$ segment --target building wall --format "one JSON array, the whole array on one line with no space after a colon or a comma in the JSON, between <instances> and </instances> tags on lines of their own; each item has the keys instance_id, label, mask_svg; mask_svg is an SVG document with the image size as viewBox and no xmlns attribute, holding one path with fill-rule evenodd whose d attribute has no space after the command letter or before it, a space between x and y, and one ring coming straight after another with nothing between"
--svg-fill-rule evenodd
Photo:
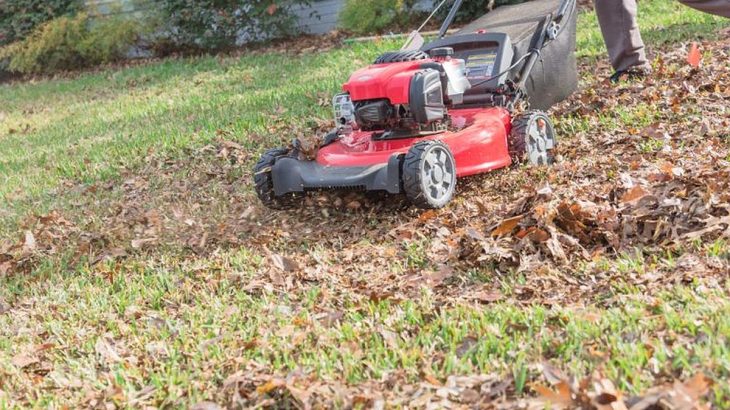
<instances>
[{"instance_id":1,"label":"building wall","mask_svg":"<svg viewBox=\"0 0 730 410\"><path fill-rule=\"evenodd\" d=\"M300 27L306 32L312 34L323 34L335 29L337 25L339 13L343 7L345 2L344 0L319 0L312 3L311 7L298 6L291 11L298 17Z\"/></svg>"},{"instance_id":2,"label":"building wall","mask_svg":"<svg viewBox=\"0 0 730 410\"><path fill-rule=\"evenodd\" d=\"M335 29L337 26L339 14L344 5L345 0L313 0L310 7L298 5L293 7L292 11L298 18L298 24L305 32L313 34L323 34ZM95 8L103 14L134 14L142 16L146 9L150 7L152 0L85 0L87 6ZM431 9L433 2L432 0L420 0L418 7L424 9Z\"/></svg>"},{"instance_id":3,"label":"building wall","mask_svg":"<svg viewBox=\"0 0 730 410\"><path fill-rule=\"evenodd\" d=\"M85 0L86 6L105 15L123 14L142 15L150 6L152 0Z\"/></svg>"}]
</instances>

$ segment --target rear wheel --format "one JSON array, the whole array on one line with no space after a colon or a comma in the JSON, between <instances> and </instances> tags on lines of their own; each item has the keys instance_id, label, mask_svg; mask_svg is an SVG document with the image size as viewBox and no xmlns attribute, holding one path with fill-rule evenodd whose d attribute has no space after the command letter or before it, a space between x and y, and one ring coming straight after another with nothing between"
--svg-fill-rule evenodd
<instances>
[{"instance_id":1,"label":"rear wheel","mask_svg":"<svg viewBox=\"0 0 730 410\"><path fill-rule=\"evenodd\" d=\"M552 163L554 159L552 151L556 145L555 131L552 123L548 115L541 111L527 111L515 117L512 121L512 128L509 138L509 152L515 162L520 162L526 159L531 165L547 165Z\"/></svg>"},{"instance_id":2,"label":"rear wheel","mask_svg":"<svg viewBox=\"0 0 730 410\"><path fill-rule=\"evenodd\" d=\"M280 196L275 195L271 170L277 159L288 154L289 150L281 148L266 150L254 167L254 177L255 189L258 197L264 205L272 209L290 209L298 205L303 197L303 193L290 193Z\"/></svg>"},{"instance_id":3,"label":"rear wheel","mask_svg":"<svg viewBox=\"0 0 730 410\"><path fill-rule=\"evenodd\" d=\"M403 185L406 196L412 204L420 208L429 209L440 208L444 206L452 199L456 184L456 171L454 158L447 145L439 141L421 141L412 146L406 155L403 164L402 173Z\"/></svg>"}]
</instances>

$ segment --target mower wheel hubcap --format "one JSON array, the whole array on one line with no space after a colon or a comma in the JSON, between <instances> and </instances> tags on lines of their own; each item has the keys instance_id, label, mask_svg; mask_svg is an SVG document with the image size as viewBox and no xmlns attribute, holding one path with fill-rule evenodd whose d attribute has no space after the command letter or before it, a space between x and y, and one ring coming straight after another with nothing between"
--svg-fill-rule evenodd
<instances>
[{"instance_id":1,"label":"mower wheel hubcap","mask_svg":"<svg viewBox=\"0 0 730 410\"><path fill-rule=\"evenodd\" d=\"M435 146L426 154L422 170L422 179L426 194L432 199L437 201L448 195L454 183L454 165L450 157L445 151L443 147Z\"/></svg>"},{"instance_id":2,"label":"mower wheel hubcap","mask_svg":"<svg viewBox=\"0 0 730 410\"><path fill-rule=\"evenodd\" d=\"M444 172L442 167L438 166L432 169L432 171L431 177L433 183L441 183L443 180Z\"/></svg>"},{"instance_id":3,"label":"mower wheel hubcap","mask_svg":"<svg viewBox=\"0 0 730 410\"><path fill-rule=\"evenodd\" d=\"M554 148L554 137L552 128L548 125L546 120L542 118L536 118L529 126L527 135L526 148L527 153L530 163L541 165L549 163L548 150Z\"/></svg>"}]
</instances>

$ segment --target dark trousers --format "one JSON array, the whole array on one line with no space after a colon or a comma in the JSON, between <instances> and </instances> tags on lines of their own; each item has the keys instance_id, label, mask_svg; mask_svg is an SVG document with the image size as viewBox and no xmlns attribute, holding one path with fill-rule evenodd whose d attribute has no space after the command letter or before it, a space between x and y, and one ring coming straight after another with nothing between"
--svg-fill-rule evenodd
<instances>
[{"instance_id":1,"label":"dark trousers","mask_svg":"<svg viewBox=\"0 0 730 410\"><path fill-rule=\"evenodd\" d=\"M637 22L637 7L636 0L594 0L596 13L612 66L616 71L625 70L632 67L648 67L644 46ZM701 11L730 18L730 0L677 0L684 4Z\"/></svg>"}]
</instances>

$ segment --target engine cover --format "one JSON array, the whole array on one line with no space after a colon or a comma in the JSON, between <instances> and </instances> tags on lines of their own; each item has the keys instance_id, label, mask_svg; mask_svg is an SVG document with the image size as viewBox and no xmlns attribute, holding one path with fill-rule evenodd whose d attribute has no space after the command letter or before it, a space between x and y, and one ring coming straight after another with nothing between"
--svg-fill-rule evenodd
<instances>
[{"instance_id":1,"label":"engine cover","mask_svg":"<svg viewBox=\"0 0 730 410\"><path fill-rule=\"evenodd\" d=\"M416 123L423 124L427 124L439 120L443 120L446 115L446 109L443 96L442 77L439 71L432 69L425 69L414 74L410 82L409 101L410 112Z\"/></svg>"},{"instance_id":2,"label":"engine cover","mask_svg":"<svg viewBox=\"0 0 730 410\"><path fill-rule=\"evenodd\" d=\"M409 87L411 79L416 72L420 71L422 62L430 60L421 60L419 61L414 61L380 64L375 64L359 70L353 73L350 78L343 86L343 90L349 93L353 102L370 100L387 99L392 105L403 104L408 104L409 94Z\"/></svg>"},{"instance_id":3,"label":"engine cover","mask_svg":"<svg viewBox=\"0 0 730 410\"><path fill-rule=\"evenodd\" d=\"M352 103L355 122L364 130L400 130L406 133L434 131L435 127L442 127L447 121L447 106L461 103L464 90L469 88L469 83L464 74L465 68L463 60L452 59L447 56L442 58L375 64L355 72L343 86Z\"/></svg>"}]
</instances>

